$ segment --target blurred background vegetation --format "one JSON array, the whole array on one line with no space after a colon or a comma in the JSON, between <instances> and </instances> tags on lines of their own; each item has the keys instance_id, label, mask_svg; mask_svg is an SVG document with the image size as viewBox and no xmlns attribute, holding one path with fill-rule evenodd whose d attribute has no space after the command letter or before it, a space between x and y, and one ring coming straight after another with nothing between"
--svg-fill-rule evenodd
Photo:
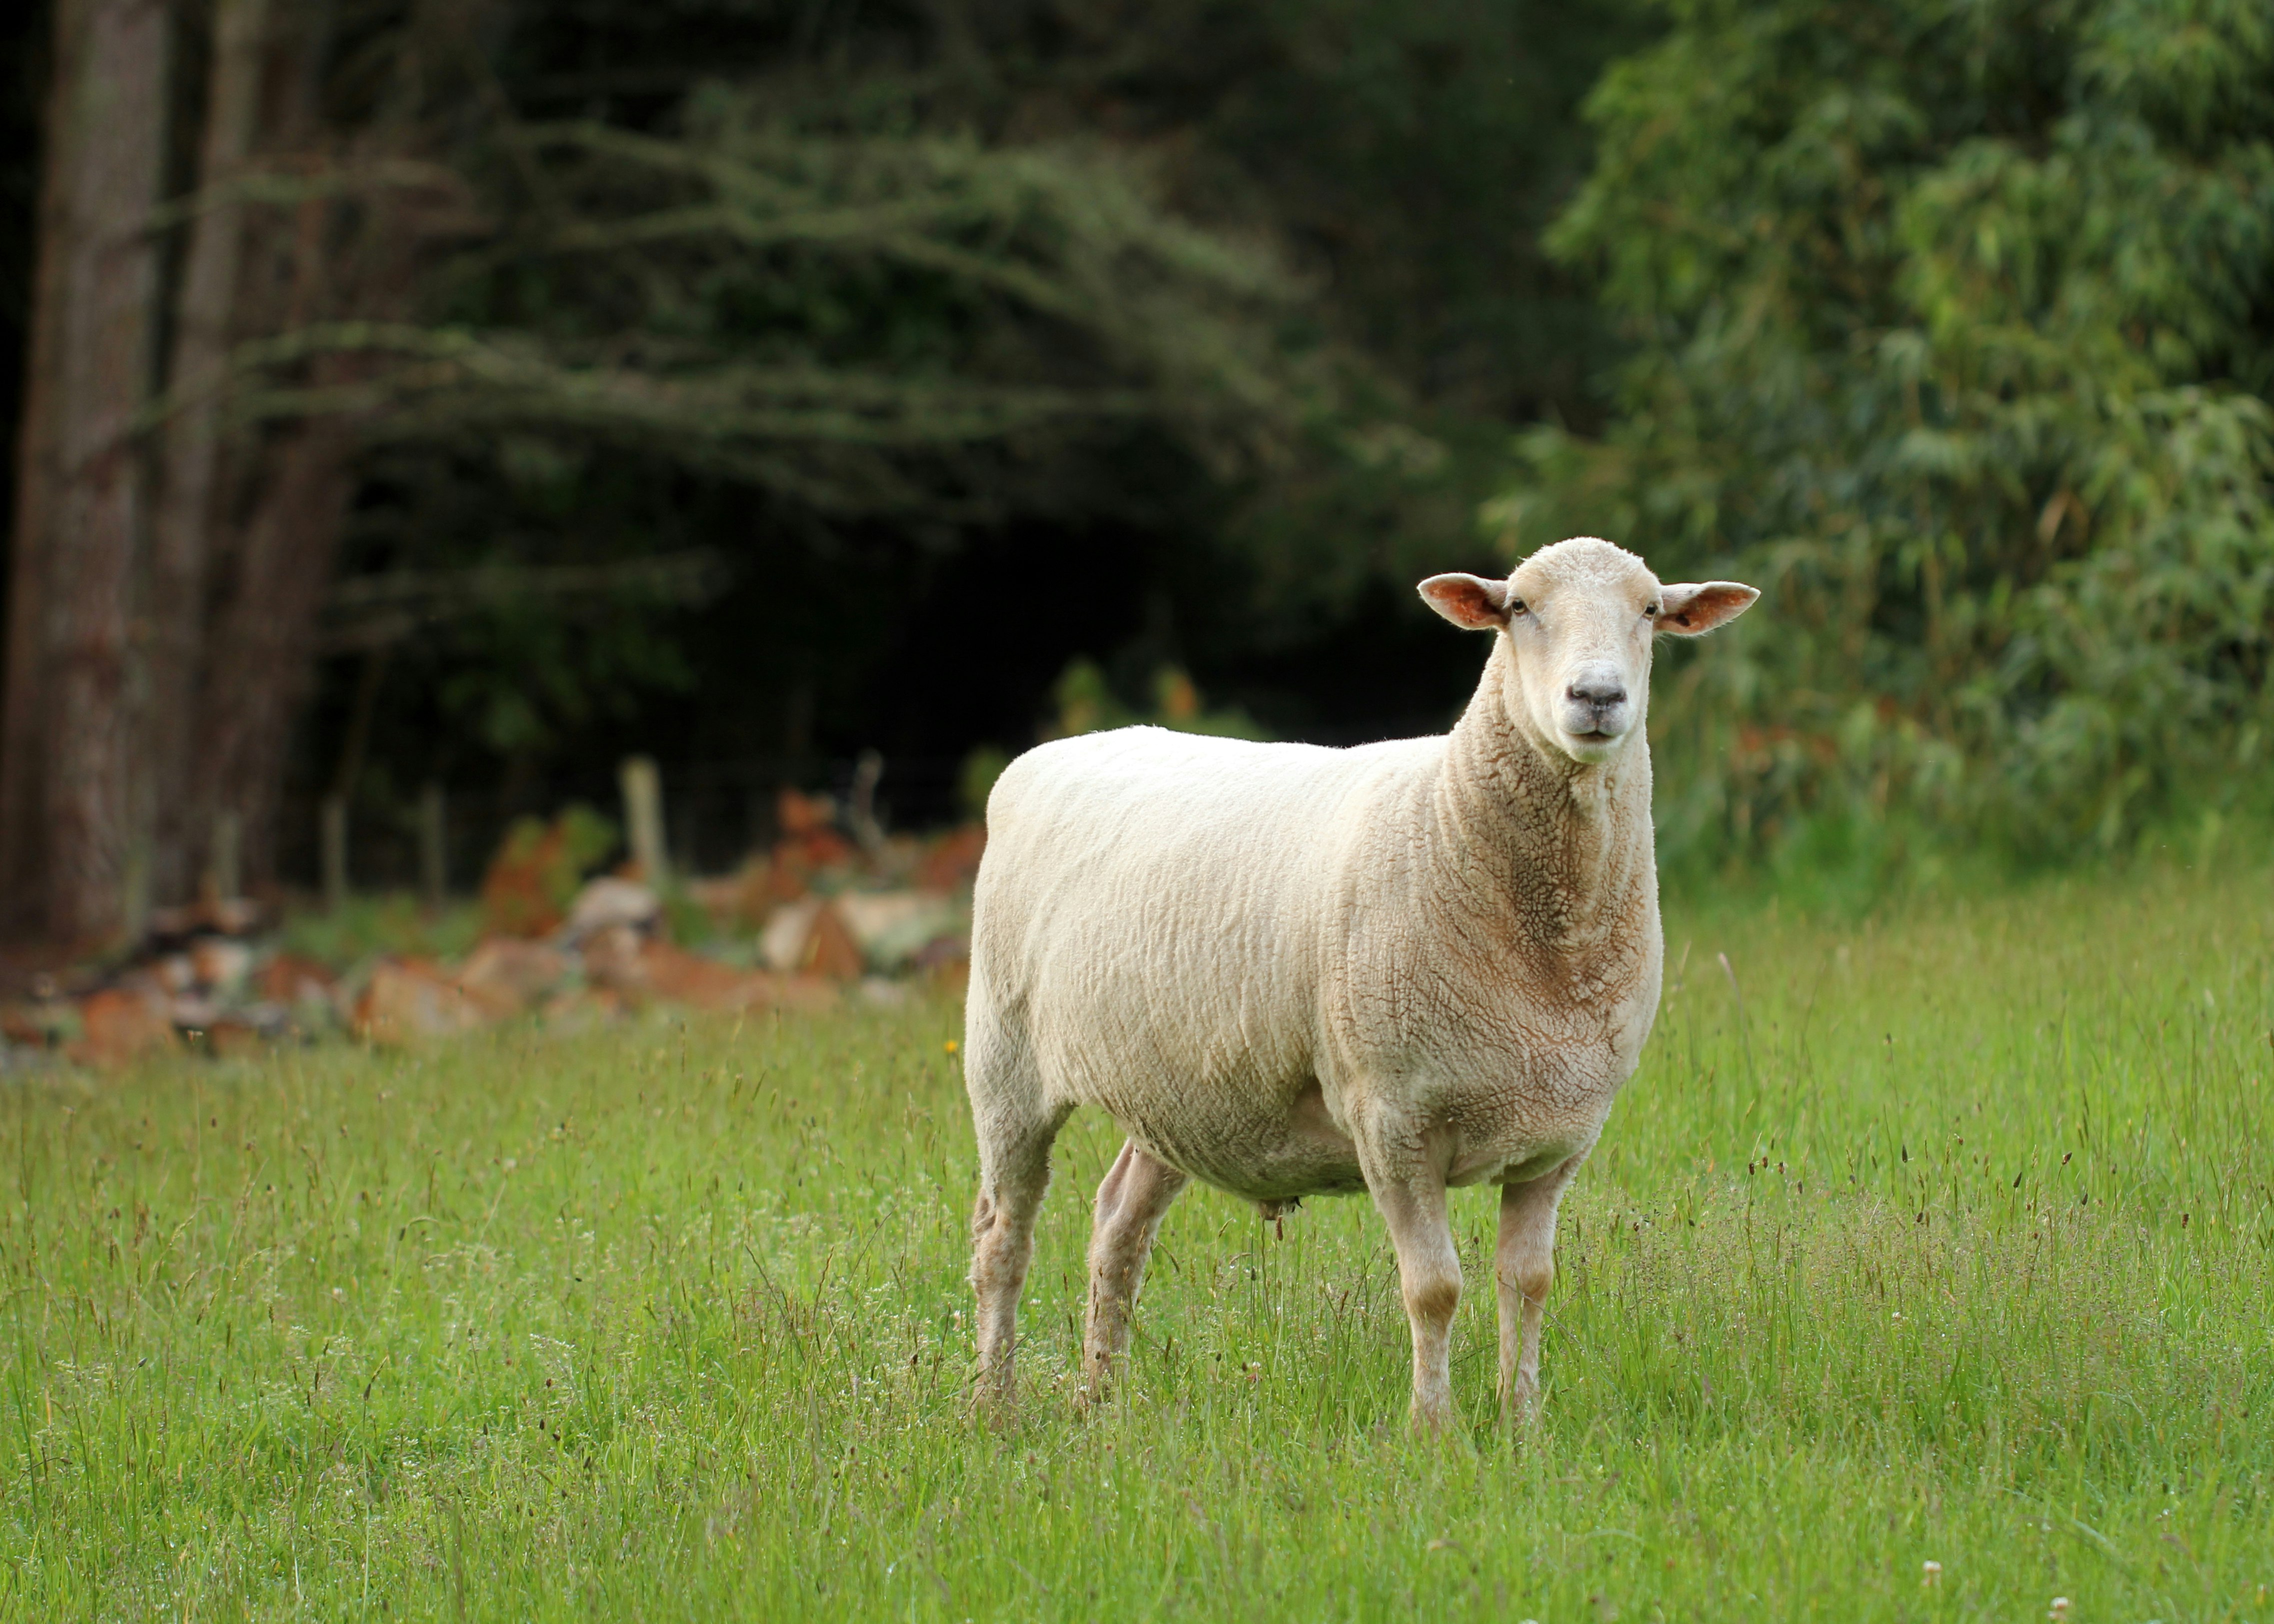
<instances>
[{"instance_id":1,"label":"blurred background vegetation","mask_svg":"<svg viewBox=\"0 0 2274 1624\"><path fill-rule=\"evenodd\" d=\"M1135 717L1336 743L1442 728L1468 692L1480 650L1427 616L1411 585L1439 568L1496 568L1565 533L1602 533L1644 552L1665 578L1749 578L1771 596L1728 636L1668 653L1656 703L1666 857L1678 867L1834 873L1871 886L1962 861L2039 864L2248 824L2266 799L2274 452L2274 16L2241 0L1901 0L1552 6L1532 0L1179 0L1076 5L1059 0L57 0L5 24L0 362L19 424L0 801L0 883L16 932L98 938L229 872L249 889L312 880L320 801L348 806L359 881L408 880L423 793L446 788L461 884L515 815L608 795L621 756L659 758L681 852L718 867L764 836L777 786L830 786L876 750L902 823L953 819L993 763L1057 730ZM72 298L103 252L143 323L101 352ZM129 85L153 92L139 126L102 111Z\"/></svg>"}]
</instances>

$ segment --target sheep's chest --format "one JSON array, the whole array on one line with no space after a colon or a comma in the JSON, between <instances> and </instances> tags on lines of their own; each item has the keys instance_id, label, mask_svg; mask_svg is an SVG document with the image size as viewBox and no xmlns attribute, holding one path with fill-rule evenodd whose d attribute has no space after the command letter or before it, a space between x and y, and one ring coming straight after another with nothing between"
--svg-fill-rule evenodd
<instances>
[{"instance_id":1,"label":"sheep's chest","mask_svg":"<svg viewBox=\"0 0 2274 1624\"><path fill-rule=\"evenodd\" d=\"M1625 932L1593 952L1503 959L1486 965L1445 965L1373 982L1376 999L1356 998L1343 1059L1352 1090L1387 1090L1397 1097L1382 1100L1444 1143L1449 1183L1523 1182L1591 1147L1601 1130L1617 1092L1634 1071L1653 1019L1660 989L1660 940L1653 916L1643 929Z\"/></svg>"}]
</instances>

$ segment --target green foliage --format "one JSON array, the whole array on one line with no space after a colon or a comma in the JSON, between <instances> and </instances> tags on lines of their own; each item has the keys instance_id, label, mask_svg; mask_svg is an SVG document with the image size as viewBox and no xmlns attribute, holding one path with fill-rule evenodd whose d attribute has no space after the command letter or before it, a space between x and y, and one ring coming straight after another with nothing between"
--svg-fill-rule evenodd
<instances>
[{"instance_id":1,"label":"green foliage","mask_svg":"<svg viewBox=\"0 0 2274 1624\"><path fill-rule=\"evenodd\" d=\"M921 590L922 566L972 533L1021 518L1117 515L1131 503L1133 447L1170 447L1195 488L1290 462L1334 402L1339 365L1319 333L1288 324L1306 294L1261 234L1201 227L1174 207L1149 152L1090 136L992 140L941 114L922 79L875 64L852 74L816 68L699 84L660 121L495 121L456 154L496 227L428 279L425 322L305 327L241 351L237 413L248 421L346 409L363 414L377 476L350 553L366 596L403 578L467 583L463 607L423 617L401 701L424 714L380 735L383 749L433 749L437 729L467 755L533 761L608 735L646 705L697 686L683 633L700 600L633 580L629 566L672 546L708 557L721 583L792 573L757 554L794 551L833 564L855 550ZM870 643L815 635L800 616L779 628L807 644L774 658L794 682L817 666L851 689ZM477 591L482 582L565 572L622 578L606 592ZM352 386L294 382L311 355L356 355ZM757 673L705 673L746 685Z\"/></svg>"},{"instance_id":2,"label":"green foliage","mask_svg":"<svg viewBox=\"0 0 2274 1624\"><path fill-rule=\"evenodd\" d=\"M438 650L446 659L428 692L441 714L500 757L543 748L592 720L629 715L642 693L683 693L693 686L692 673L667 631L669 601L655 603L636 590L616 594L581 614L536 600L501 604L456 626Z\"/></svg>"},{"instance_id":3,"label":"green foliage","mask_svg":"<svg viewBox=\"0 0 2274 1624\"><path fill-rule=\"evenodd\" d=\"M1668 579L1736 574L1766 590L1763 609L1665 680L1654 711L1678 756L1665 812L1674 848L1782 842L1825 823L1964 831L2034 854L2118 845L2146 827L2241 796L2267 763L2274 583L2274 417L2263 398L2274 381L2274 16L2257 5L1854 0L1762 5L1705 0L1675 6L1667 39L1609 71L1588 104L1602 145L1598 169L1555 229L1555 248L1594 273L1634 346L1618 380L1620 421L1599 441L1547 428L1526 436L1519 483L1490 513L1514 553L1574 531L1608 533L1639 548Z\"/></svg>"},{"instance_id":4,"label":"green foliage","mask_svg":"<svg viewBox=\"0 0 2274 1624\"><path fill-rule=\"evenodd\" d=\"M451 110L433 126L457 250L423 267L413 320L305 329L243 354L242 417L352 410L375 441L346 555L353 590L378 599L404 574L433 590L384 604L401 633L371 727L371 783L503 778L515 793L633 747L695 755L960 754L1037 707L1076 643L1056 641L986 701L937 701L879 741L873 698L910 621L964 598L992 552L1122 548L1142 630L1109 605L1091 645L1119 668L1173 654L1259 713L1348 733L1375 724L1314 693L1319 652L1397 667L1391 681L1353 684L1401 725L1439 708L1432 680L1368 631L1404 613L1414 578L1474 558L1473 512L1501 471L1507 423L1548 411L1584 425L1605 326L1538 234L1584 169L1589 140L1571 112L1604 59L1646 27L1625 4L1574 9L1529 0L1341 0L1095 5L1038 0L849 10L742 0L509 2L484 14L478 96L450 102L471 54L428 83ZM629 567L652 556L701 553L724 585L695 597L643 590ZM838 583L862 573L895 581L892 613L863 612ZM334 670L318 738L345 722L356 673ZM369 614L337 615L335 647L374 630ZM551 590L552 571L586 577L576 592Z\"/></svg>"},{"instance_id":5,"label":"green foliage","mask_svg":"<svg viewBox=\"0 0 2274 1624\"><path fill-rule=\"evenodd\" d=\"M972 1419L968 1212L976 1166L947 1004L625 1026L565 1041L516 1028L403 1057L336 1045L254 1062L174 1063L93 1089L36 1077L0 1088L0 1578L11 1617L341 1617L554 1619L1282 1620L2042 1619L2057 1594L2080 1620L2263 1619L2274 1570L2273 1096L2265 1086L2274 944L2258 867L2070 883L1842 929L1672 909L1668 1004L1638 1072L1563 1207L1538 1429L1512 1440L1493 1426L1492 1192L1451 1192L1465 1289L1455 1328L1457 1437L1420 1445L1404 1433L1409 1343L1393 1258L1366 1199L1314 1201L1276 1233L1246 1204L1195 1186L1168 1213L1145 1284L1127 1386L1102 1416L1073 1413L1089 1196L1121 1139L1087 1111L1061 1137L1020 1322L1024 1413L1007 1439Z\"/></svg>"},{"instance_id":6,"label":"green foliage","mask_svg":"<svg viewBox=\"0 0 2274 1624\"><path fill-rule=\"evenodd\" d=\"M538 934L567 914L589 874L620 845L620 831L611 820L583 805L571 804L552 821L525 816L511 824L493 861L485 883L483 901L492 929L513 935Z\"/></svg>"},{"instance_id":7,"label":"green foliage","mask_svg":"<svg viewBox=\"0 0 2274 1624\"><path fill-rule=\"evenodd\" d=\"M988 798L997 780L1010 763L1011 755L998 745L984 744L971 749L960 765L958 782L959 802L968 818L980 820L984 818Z\"/></svg>"},{"instance_id":8,"label":"green foliage","mask_svg":"<svg viewBox=\"0 0 2274 1624\"><path fill-rule=\"evenodd\" d=\"M1068 665L1052 690L1058 713L1048 736L1060 738L1137 725L1149 725L1181 732L1256 741L1269 736L1239 708L1209 710L1188 675L1179 666L1163 665L1154 672L1150 709L1141 710L1125 704L1113 690L1103 670L1093 661L1082 658Z\"/></svg>"},{"instance_id":9,"label":"green foliage","mask_svg":"<svg viewBox=\"0 0 2274 1624\"><path fill-rule=\"evenodd\" d=\"M276 944L285 952L335 966L353 965L376 955L445 959L463 958L485 934L482 911L464 903L433 910L409 893L350 895L337 910L297 909L285 914Z\"/></svg>"},{"instance_id":10,"label":"green foliage","mask_svg":"<svg viewBox=\"0 0 2274 1624\"><path fill-rule=\"evenodd\" d=\"M1577 112L1585 88L1615 55L1647 39L1653 26L1639 5L1555 6L1526 0L1269 0L1254 7L1169 6L1158 24L1171 40L1195 37L1188 72L1216 75L1223 100L1201 124L1191 167L1250 218L1268 222L1320 291L1303 316L1343 338L1366 366L1345 381L1343 410L1317 425L1305 455L1269 470L1212 545L1251 582L1242 597L1241 652L1299 646L1342 629L1364 593L1385 586L1402 603L1417 580L1473 559L1475 509L1504 474L1508 425L1544 419L1592 425L1600 415L1589 380L1612 355L1606 323L1579 278L1544 252L1540 235L1586 172L1592 141Z\"/></svg>"},{"instance_id":11,"label":"green foliage","mask_svg":"<svg viewBox=\"0 0 2274 1624\"><path fill-rule=\"evenodd\" d=\"M1225 469L1274 452L1319 390L1275 327L1294 289L1262 248L1193 227L1163 207L1141 158L1092 141L1000 146L922 125L919 109L882 78L852 99L826 81L794 90L711 85L688 99L669 134L587 122L506 126L488 178L503 229L444 277L444 327L360 324L302 329L242 353L251 377L320 351L353 350L374 364L353 396L253 382L237 395L238 412L252 418L365 405L379 440L515 447L533 435L633 450L831 515L968 520L1036 500L1020 468L1054 440L1167 422Z\"/></svg>"},{"instance_id":12,"label":"green foliage","mask_svg":"<svg viewBox=\"0 0 2274 1624\"><path fill-rule=\"evenodd\" d=\"M570 805L554 821L560 834L562 866L555 882L589 872L617 847L621 833L612 820L584 805ZM566 898L573 899L576 882L568 879Z\"/></svg>"},{"instance_id":13,"label":"green foliage","mask_svg":"<svg viewBox=\"0 0 2274 1624\"><path fill-rule=\"evenodd\" d=\"M664 924L670 940L682 944L708 944L719 937L719 933L711 916L681 885L674 884L666 889L659 899Z\"/></svg>"}]
</instances>

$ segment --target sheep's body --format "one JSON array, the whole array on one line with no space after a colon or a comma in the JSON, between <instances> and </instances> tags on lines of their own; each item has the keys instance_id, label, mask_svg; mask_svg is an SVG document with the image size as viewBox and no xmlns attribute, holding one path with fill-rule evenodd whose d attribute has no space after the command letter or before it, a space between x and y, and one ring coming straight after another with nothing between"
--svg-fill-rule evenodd
<instances>
[{"instance_id":1,"label":"sheep's body","mask_svg":"<svg viewBox=\"0 0 2274 1624\"><path fill-rule=\"evenodd\" d=\"M965 1064L982 1158L973 1271L985 1393L1008 1401L1015 1312L1056 1132L1077 1106L1103 1109L1129 1137L1097 1196L1085 1360L1096 1385L1126 1342L1128 1310L1162 1214L1193 1177L1275 1210L1306 1194L1367 1189L1390 1228L1413 1336L1416 1417L1440 1425L1449 1416L1448 1334L1461 1282L1444 1202L1448 1187L1488 1181L1502 1186L1497 1259L1502 1396L1522 1409L1532 1400L1557 1203L1636 1065L1659 999L1661 957L1642 703L1653 633L1710 630L1757 596L1730 583L1663 589L1632 554L1584 538L1542 552L1504 583L1441 575L1422 590L1449 620L1500 634L1475 695L1451 734L1341 750L1230 741L1139 728L1051 743L1015 761L994 789L975 910Z\"/></svg>"},{"instance_id":2,"label":"sheep's body","mask_svg":"<svg viewBox=\"0 0 2274 1624\"><path fill-rule=\"evenodd\" d=\"M1633 876L1631 924L1609 948L1551 966L1521 936L1518 914L1444 856L1436 811L1453 741L1432 737L1343 750L1246 743L1139 728L1064 741L1031 751L1006 771L990 804L990 845L980 881L968 1029L978 1109L1032 1121L1084 1104L1105 1110L1141 1148L1181 1172L1241 1196L1269 1202L1366 1187L1352 1124L1389 1112L1440 1137L1449 1184L1535 1178L1592 1145L1645 1038L1658 995L1659 935L1647 860ZM1572 996L1575 969L1593 996Z\"/></svg>"}]
</instances>

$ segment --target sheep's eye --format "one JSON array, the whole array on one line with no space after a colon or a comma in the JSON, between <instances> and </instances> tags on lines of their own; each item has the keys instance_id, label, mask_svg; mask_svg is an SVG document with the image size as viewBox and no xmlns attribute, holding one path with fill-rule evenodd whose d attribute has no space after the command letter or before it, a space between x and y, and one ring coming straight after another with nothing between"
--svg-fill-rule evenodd
<instances>
[{"instance_id":1,"label":"sheep's eye","mask_svg":"<svg viewBox=\"0 0 2274 1624\"><path fill-rule=\"evenodd\" d=\"M1507 605L1507 613L1511 618L1526 613L1526 605L1523 600L1511 598Z\"/></svg>"},{"instance_id":2,"label":"sheep's eye","mask_svg":"<svg viewBox=\"0 0 2274 1624\"><path fill-rule=\"evenodd\" d=\"M1662 606L1655 602L1646 605L1644 613L1647 618L1656 618L1660 614Z\"/></svg>"}]
</instances>

